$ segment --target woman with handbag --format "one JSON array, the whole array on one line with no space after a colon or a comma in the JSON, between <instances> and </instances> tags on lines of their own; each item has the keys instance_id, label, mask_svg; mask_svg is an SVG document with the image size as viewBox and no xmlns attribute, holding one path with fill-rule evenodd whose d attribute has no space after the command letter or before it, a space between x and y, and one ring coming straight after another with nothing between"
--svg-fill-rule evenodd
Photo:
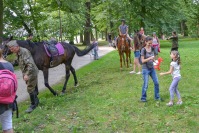
<instances>
[{"instance_id":1,"label":"woman with handbag","mask_svg":"<svg viewBox=\"0 0 199 133\"><path fill-rule=\"evenodd\" d=\"M156 54L155 58L157 61L158 56L158 52L160 52L160 43L158 37L157 37L155 32L153 32L153 38L152 47L154 47L154 50Z\"/></svg>"}]
</instances>

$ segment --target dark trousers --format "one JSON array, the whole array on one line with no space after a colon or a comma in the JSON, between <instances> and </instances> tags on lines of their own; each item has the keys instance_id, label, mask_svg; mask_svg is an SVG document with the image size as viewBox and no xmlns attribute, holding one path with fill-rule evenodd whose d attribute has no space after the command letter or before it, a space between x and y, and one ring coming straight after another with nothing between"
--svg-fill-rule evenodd
<instances>
[{"instance_id":1,"label":"dark trousers","mask_svg":"<svg viewBox=\"0 0 199 133\"><path fill-rule=\"evenodd\" d=\"M178 51L178 47L174 48L171 48L171 51Z\"/></svg>"}]
</instances>

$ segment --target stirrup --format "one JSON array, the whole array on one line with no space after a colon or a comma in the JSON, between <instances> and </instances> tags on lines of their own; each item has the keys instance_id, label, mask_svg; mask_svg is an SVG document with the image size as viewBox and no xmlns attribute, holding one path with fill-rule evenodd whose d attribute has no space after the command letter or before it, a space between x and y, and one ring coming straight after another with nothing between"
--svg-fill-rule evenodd
<instances>
[{"instance_id":1,"label":"stirrup","mask_svg":"<svg viewBox=\"0 0 199 133\"><path fill-rule=\"evenodd\" d=\"M53 61L50 61L50 65L52 68L53 64Z\"/></svg>"}]
</instances>

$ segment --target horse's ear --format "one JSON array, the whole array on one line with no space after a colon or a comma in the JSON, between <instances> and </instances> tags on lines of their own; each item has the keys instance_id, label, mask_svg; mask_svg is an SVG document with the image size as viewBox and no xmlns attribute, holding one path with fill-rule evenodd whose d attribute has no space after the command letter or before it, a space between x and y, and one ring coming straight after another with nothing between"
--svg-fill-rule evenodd
<instances>
[{"instance_id":1,"label":"horse's ear","mask_svg":"<svg viewBox=\"0 0 199 133\"><path fill-rule=\"evenodd\" d=\"M10 36L8 40L11 41L13 38L13 36Z\"/></svg>"}]
</instances>

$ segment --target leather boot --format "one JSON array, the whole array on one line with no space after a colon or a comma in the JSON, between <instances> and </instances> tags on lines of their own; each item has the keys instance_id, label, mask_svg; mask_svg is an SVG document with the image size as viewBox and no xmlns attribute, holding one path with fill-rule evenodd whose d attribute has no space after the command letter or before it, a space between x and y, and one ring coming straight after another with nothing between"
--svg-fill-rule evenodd
<instances>
[{"instance_id":1,"label":"leather boot","mask_svg":"<svg viewBox=\"0 0 199 133\"><path fill-rule=\"evenodd\" d=\"M38 85L35 86L35 91L37 95L39 94Z\"/></svg>"},{"instance_id":2,"label":"leather boot","mask_svg":"<svg viewBox=\"0 0 199 133\"><path fill-rule=\"evenodd\" d=\"M30 96L31 104L27 110L24 112L29 113L30 113L37 107L39 103L39 99L38 99L36 91L33 92L29 94Z\"/></svg>"}]
</instances>

